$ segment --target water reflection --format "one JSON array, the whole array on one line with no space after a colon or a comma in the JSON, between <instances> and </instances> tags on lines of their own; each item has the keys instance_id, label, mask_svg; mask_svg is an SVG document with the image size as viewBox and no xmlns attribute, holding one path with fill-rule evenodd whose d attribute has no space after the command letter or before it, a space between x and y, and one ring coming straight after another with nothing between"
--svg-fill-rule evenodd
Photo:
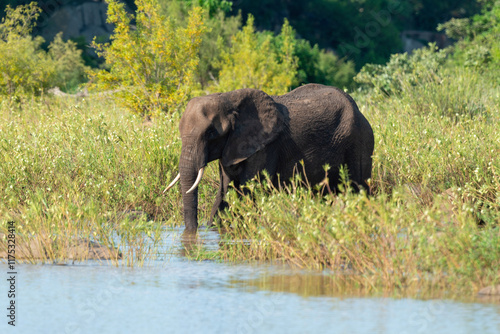
<instances>
[{"instance_id":1,"label":"water reflection","mask_svg":"<svg viewBox=\"0 0 500 334\"><path fill-rule=\"evenodd\" d=\"M425 300L445 299L463 302L500 303L500 296L485 296L465 294L461 292L454 293L449 291L444 291L440 289L423 288L405 289L382 289L378 290L373 288L359 287L353 281L348 279L344 280L328 272L318 273L303 271L294 271L290 269L286 272L281 274L275 273L269 273L261 275L257 278L244 280L238 279L231 280L230 282L233 287L240 289L277 292L278 293L291 293L296 294L302 297L322 297L355 298L373 297L382 298L414 298Z\"/></svg>"}]
</instances>

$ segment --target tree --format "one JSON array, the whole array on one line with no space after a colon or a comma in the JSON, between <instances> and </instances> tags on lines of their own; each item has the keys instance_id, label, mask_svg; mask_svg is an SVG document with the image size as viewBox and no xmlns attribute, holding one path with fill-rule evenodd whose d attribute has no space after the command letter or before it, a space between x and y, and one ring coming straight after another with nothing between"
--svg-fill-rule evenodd
<instances>
[{"instance_id":1,"label":"tree","mask_svg":"<svg viewBox=\"0 0 500 334\"><path fill-rule=\"evenodd\" d=\"M124 106L137 113L150 116L163 112L174 112L190 97L195 71L198 64L198 52L205 26L203 21L202 8L194 7L189 11L186 26L180 26L174 17L167 17L161 13L161 8L156 0L137 0L136 25L136 30L132 29L131 22L134 17L126 12L123 4L116 0L108 0L108 22L115 25L115 30L110 43L99 44L94 40L93 44L99 55L105 58L106 69L94 70L90 72L93 81L91 87L101 89L108 89L117 90L115 95Z\"/></svg>"},{"instance_id":2,"label":"tree","mask_svg":"<svg viewBox=\"0 0 500 334\"><path fill-rule=\"evenodd\" d=\"M211 91L229 91L241 88L253 88L263 90L270 94L283 94L289 91L294 81L297 71L297 59L294 55L294 49L295 39L293 30L286 19L279 35L275 37L269 33L255 33L253 16L249 15L246 26L233 37L231 48L222 51L218 81L211 87Z\"/></svg>"},{"instance_id":3,"label":"tree","mask_svg":"<svg viewBox=\"0 0 500 334\"><path fill-rule=\"evenodd\" d=\"M40 14L40 8L33 2L27 5L19 6L14 9L9 6L6 7L6 15L0 24L0 82L0 93L12 96L18 96L24 93L37 94L56 85L62 88L73 88L83 81L85 67L81 58L81 51L77 50L74 42L63 42L60 35L49 45L49 53L40 47L44 42L43 38L38 36L34 38L30 34L34 26L34 22Z\"/></svg>"},{"instance_id":4,"label":"tree","mask_svg":"<svg viewBox=\"0 0 500 334\"><path fill-rule=\"evenodd\" d=\"M312 47L309 41L302 39L298 39L296 44L294 53L298 59L298 73L294 86L298 86L302 84L313 83L317 83L334 86L342 88L352 86L352 79L355 74L355 67L353 61L347 61L340 59L333 52L320 49L317 44Z\"/></svg>"}]
</instances>

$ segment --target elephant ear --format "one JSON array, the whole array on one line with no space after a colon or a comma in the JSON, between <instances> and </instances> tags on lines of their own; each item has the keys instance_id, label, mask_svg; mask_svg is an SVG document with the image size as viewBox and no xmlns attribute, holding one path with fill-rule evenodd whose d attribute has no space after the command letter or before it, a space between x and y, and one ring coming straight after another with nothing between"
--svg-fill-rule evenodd
<instances>
[{"instance_id":1,"label":"elephant ear","mask_svg":"<svg viewBox=\"0 0 500 334\"><path fill-rule=\"evenodd\" d=\"M280 110L277 103L268 95L260 90L250 89L241 89L232 92L226 93L234 108L234 119L233 128L229 136L222 154L222 165L227 166L236 164L248 158L276 139L284 128L284 116Z\"/></svg>"}]
</instances>

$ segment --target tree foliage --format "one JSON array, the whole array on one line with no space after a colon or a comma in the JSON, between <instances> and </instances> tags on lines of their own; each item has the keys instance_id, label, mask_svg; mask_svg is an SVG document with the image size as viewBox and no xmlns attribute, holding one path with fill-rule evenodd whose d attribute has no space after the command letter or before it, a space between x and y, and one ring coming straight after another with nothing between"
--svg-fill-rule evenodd
<instances>
[{"instance_id":1,"label":"tree foliage","mask_svg":"<svg viewBox=\"0 0 500 334\"><path fill-rule=\"evenodd\" d=\"M184 27L179 25L175 18L162 15L160 6L156 0L136 0L137 10L135 17L136 29L132 29L131 22L134 17L126 12L123 4L116 0L108 0L108 22L116 26L110 43L102 44L92 42L99 55L105 58L106 69L95 70L91 72L94 88L118 90L115 95L124 106L141 115L152 115L162 112L173 112L190 97L195 71L198 64L198 51L205 28L202 7L193 7L188 14L188 19Z\"/></svg>"},{"instance_id":2,"label":"tree foliage","mask_svg":"<svg viewBox=\"0 0 500 334\"><path fill-rule=\"evenodd\" d=\"M355 69L354 62L341 59L333 52L320 49L317 44L312 47L309 41L302 39L297 39L294 52L298 59L298 69L295 86L310 83L317 83L339 87L350 87L352 84L352 79L355 74Z\"/></svg>"},{"instance_id":3,"label":"tree foliage","mask_svg":"<svg viewBox=\"0 0 500 334\"><path fill-rule=\"evenodd\" d=\"M243 88L253 88L263 90L270 94L284 94L291 88L297 72L297 59L294 55L294 47L295 39L293 30L285 19L280 35L275 37L271 34L255 32L253 16L250 15L245 26L232 38L232 44L228 50L223 50L221 54L221 60L218 65L220 69L218 81L210 90L215 91L228 91Z\"/></svg>"},{"instance_id":4,"label":"tree foliage","mask_svg":"<svg viewBox=\"0 0 500 334\"><path fill-rule=\"evenodd\" d=\"M386 65L369 64L365 65L355 79L367 93L380 97L390 96L391 99L406 95L409 108L423 114L434 114L438 116L446 116L456 120L462 117L471 118L480 115L489 115L491 111L490 105L495 105L498 95L495 90L485 91L485 87L493 87L499 83L498 75L500 68L500 42L498 38L500 31L500 0L484 8L484 12L473 17L463 25L464 21L460 22L460 29L452 29L454 35L458 30L467 31L464 35L460 34L461 39L458 43L443 50L439 50L434 43L425 48L414 50L411 55L405 54L394 54ZM458 23L454 20L449 24L445 24L447 30Z\"/></svg>"},{"instance_id":5,"label":"tree foliage","mask_svg":"<svg viewBox=\"0 0 500 334\"><path fill-rule=\"evenodd\" d=\"M478 14L472 17L459 20L454 19L439 25L438 30L444 30L448 36L458 41L454 47L453 61L459 65L469 67L473 67L498 71L500 64L500 44L498 38L500 31L500 1L496 0L486 0L484 3L484 8L481 14Z\"/></svg>"},{"instance_id":6,"label":"tree foliage","mask_svg":"<svg viewBox=\"0 0 500 334\"><path fill-rule=\"evenodd\" d=\"M6 15L0 24L0 80L0 93L15 96L25 93L38 94L51 87L56 86L65 89L73 88L83 81L85 67L81 55L81 51L77 50L75 43L70 41L64 42L59 34L49 46L48 52L40 48L45 40L40 36L33 38L30 34L34 26L34 22L40 13L40 8L33 2L27 5L19 6L14 9L7 5Z\"/></svg>"},{"instance_id":7,"label":"tree foliage","mask_svg":"<svg viewBox=\"0 0 500 334\"><path fill-rule=\"evenodd\" d=\"M438 23L446 21L454 17L461 18L470 16L478 12L480 5L495 0L445 0L441 1L429 0L414 0L410 1L390 0L345 0L341 1L323 0L297 1L256 0L252 1L241 1L233 3L233 13L242 10L244 16L250 13L256 17L255 25L259 29L264 29L275 31L285 17L289 19L290 23L297 31L301 37L322 48L335 50L337 55L354 61L358 70L366 63L385 63L392 53L401 51L402 44L400 34L404 30L435 30Z\"/></svg>"},{"instance_id":8,"label":"tree foliage","mask_svg":"<svg viewBox=\"0 0 500 334\"><path fill-rule=\"evenodd\" d=\"M400 54L393 54L390 59L385 65L373 64L366 64L356 76L354 79L358 83L375 89L375 92L389 96L400 93L405 85L417 85L425 78L432 76L436 77L437 73L446 61L447 52L444 50L439 50L435 44L430 44L428 47L416 50L410 55L406 53Z\"/></svg>"},{"instance_id":9,"label":"tree foliage","mask_svg":"<svg viewBox=\"0 0 500 334\"><path fill-rule=\"evenodd\" d=\"M190 6L198 6L203 8L206 9L210 17L214 16L221 12L227 12L231 10L232 6L232 2L224 0L184 0L187 5Z\"/></svg>"}]
</instances>

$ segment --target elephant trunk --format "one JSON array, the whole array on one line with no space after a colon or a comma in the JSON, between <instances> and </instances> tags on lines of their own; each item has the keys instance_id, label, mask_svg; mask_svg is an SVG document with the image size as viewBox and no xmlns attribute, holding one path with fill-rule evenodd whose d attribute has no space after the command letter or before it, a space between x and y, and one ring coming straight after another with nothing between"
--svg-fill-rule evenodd
<instances>
[{"instance_id":1,"label":"elephant trunk","mask_svg":"<svg viewBox=\"0 0 500 334\"><path fill-rule=\"evenodd\" d=\"M200 155L194 154L189 150L185 150L184 146L180 157L179 166L181 189L183 200L183 209L186 232L192 233L196 231L198 226L197 216L198 202L198 189L197 182L199 183L205 163L204 161L199 161Z\"/></svg>"}]
</instances>

